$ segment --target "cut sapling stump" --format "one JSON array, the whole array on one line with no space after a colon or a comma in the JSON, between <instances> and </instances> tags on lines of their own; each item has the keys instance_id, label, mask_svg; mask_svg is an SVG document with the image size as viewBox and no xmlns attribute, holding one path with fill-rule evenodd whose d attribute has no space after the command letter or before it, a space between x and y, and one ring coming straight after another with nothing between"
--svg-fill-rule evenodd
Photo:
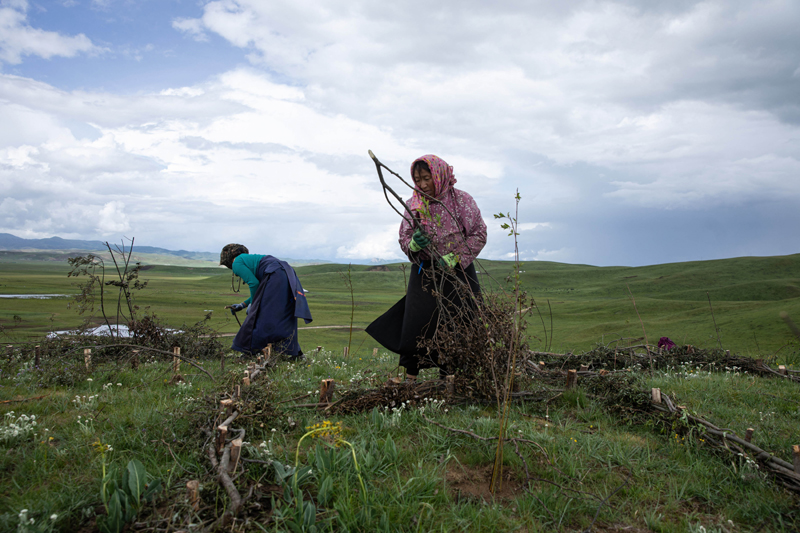
<instances>
[{"instance_id":1,"label":"cut sapling stump","mask_svg":"<svg viewBox=\"0 0 800 533\"><path fill-rule=\"evenodd\" d=\"M661 404L662 403L661 396L661 392L660 388L652 388L651 392L652 402L657 404Z\"/></svg>"},{"instance_id":2,"label":"cut sapling stump","mask_svg":"<svg viewBox=\"0 0 800 533\"><path fill-rule=\"evenodd\" d=\"M217 454L221 454L225 446L228 429L227 425L221 425L217 427L216 443L215 441Z\"/></svg>"},{"instance_id":3,"label":"cut sapling stump","mask_svg":"<svg viewBox=\"0 0 800 533\"><path fill-rule=\"evenodd\" d=\"M238 465L239 460L243 441L240 437L231 441L230 450L230 455L229 472L235 472Z\"/></svg>"},{"instance_id":4,"label":"cut sapling stump","mask_svg":"<svg viewBox=\"0 0 800 533\"><path fill-rule=\"evenodd\" d=\"M226 416L230 416L232 414L234 401L231 399L224 399L220 401L221 407L224 411Z\"/></svg>"},{"instance_id":5,"label":"cut sapling stump","mask_svg":"<svg viewBox=\"0 0 800 533\"><path fill-rule=\"evenodd\" d=\"M335 380L331 379L323 379L320 384L319 400L318 404L330 404L332 399L333 394L335 387Z\"/></svg>"},{"instance_id":6,"label":"cut sapling stump","mask_svg":"<svg viewBox=\"0 0 800 533\"><path fill-rule=\"evenodd\" d=\"M795 473L800 474L800 445L793 445L792 448L793 460L793 464Z\"/></svg>"},{"instance_id":7,"label":"cut sapling stump","mask_svg":"<svg viewBox=\"0 0 800 533\"><path fill-rule=\"evenodd\" d=\"M173 349L173 366L172 364L173 375L170 382L172 384L176 384L184 381L184 380L180 373L180 364L181 360L180 355L181 350L179 346L174 346Z\"/></svg>"},{"instance_id":8,"label":"cut sapling stump","mask_svg":"<svg viewBox=\"0 0 800 533\"><path fill-rule=\"evenodd\" d=\"M577 371L574 369L569 369L567 375L566 383L565 388L570 389L577 385Z\"/></svg>"},{"instance_id":9,"label":"cut sapling stump","mask_svg":"<svg viewBox=\"0 0 800 533\"><path fill-rule=\"evenodd\" d=\"M190 504L192 508L195 512L199 511L199 480L191 480L186 483L188 499Z\"/></svg>"},{"instance_id":10,"label":"cut sapling stump","mask_svg":"<svg viewBox=\"0 0 800 533\"><path fill-rule=\"evenodd\" d=\"M86 370L89 371L91 370L91 349L87 348L88 349L84 349L84 361Z\"/></svg>"}]
</instances>

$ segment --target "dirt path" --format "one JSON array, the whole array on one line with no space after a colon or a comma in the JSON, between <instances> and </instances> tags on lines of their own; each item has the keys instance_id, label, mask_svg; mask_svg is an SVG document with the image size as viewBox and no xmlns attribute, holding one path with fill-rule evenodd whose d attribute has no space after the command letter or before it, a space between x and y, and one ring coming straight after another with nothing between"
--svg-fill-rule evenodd
<instances>
[{"instance_id":1,"label":"dirt path","mask_svg":"<svg viewBox=\"0 0 800 533\"><path fill-rule=\"evenodd\" d=\"M298 330L315 329L329 329L342 328L346 329L350 327L349 325L344 325L340 326L336 325L331 325L327 326L320 326L302 327L298 327ZM232 337L236 335L236 333L223 333L218 335L218 337ZM358 328L354 327L353 330L358 331L363 330L363 328Z\"/></svg>"}]
</instances>

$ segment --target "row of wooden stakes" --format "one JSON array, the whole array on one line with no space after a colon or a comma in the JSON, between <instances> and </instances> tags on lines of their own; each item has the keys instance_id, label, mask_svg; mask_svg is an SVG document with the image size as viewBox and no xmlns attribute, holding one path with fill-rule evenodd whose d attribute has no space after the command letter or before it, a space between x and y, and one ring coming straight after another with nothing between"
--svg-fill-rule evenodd
<instances>
[{"instance_id":1,"label":"row of wooden stakes","mask_svg":"<svg viewBox=\"0 0 800 533\"><path fill-rule=\"evenodd\" d=\"M91 370L92 358L92 348L85 348L83 351L84 359L84 363L87 370ZM41 361L41 345L34 345L34 367L40 367ZM139 363L139 350L132 350L133 356L131 360L131 366L134 370L138 369ZM179 374L180 362L182 360L178 357L173 357L173 374ZM13 345L6 345L6 355L9 360L12 358L14 349ZM176 356L180 356L181 349L178 345L173 348L173 354Z\"/></svg>"}]
</instances>

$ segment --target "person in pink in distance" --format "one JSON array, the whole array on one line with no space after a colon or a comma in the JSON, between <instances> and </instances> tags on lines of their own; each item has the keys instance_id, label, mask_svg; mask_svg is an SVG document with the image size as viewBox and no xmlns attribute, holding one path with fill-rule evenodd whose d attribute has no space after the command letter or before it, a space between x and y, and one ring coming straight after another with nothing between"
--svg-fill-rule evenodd
<instances>
[{"instance_id":1,"label":"person in pink in distance","mask_svg":"<svg viewBox=\"0 0 800 533\"><path fill-rule=\"evenodd\" d=\"M473 262L486 243L487 230L479 209L471 195L454 187L457 181L452 168L442 159L434 155L425 155L414 161L410 167L415 189L408 205L414 216L405 213L399 231L399 245L412 264L406 296L368 326L366 331L387 349L400 355L399 365L406 368L406 381L415 381L420 368L439 367L441 376L454 369L445 369L439 361L439 355L421 346L422 341L432 338L440 322L440 301L456 308L476 305L480 298L480 288ZM458 285L468 287L472 294L465 299L465 291L456 289ZM440 300L432 293L437 281Z\"/></svg>"}]
</instances>

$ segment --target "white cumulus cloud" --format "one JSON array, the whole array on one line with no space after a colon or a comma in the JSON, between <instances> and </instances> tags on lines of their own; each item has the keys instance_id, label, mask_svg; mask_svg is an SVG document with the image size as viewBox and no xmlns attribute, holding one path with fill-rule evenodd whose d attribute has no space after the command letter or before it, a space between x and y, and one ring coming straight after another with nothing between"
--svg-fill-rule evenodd
<instances>
[{"instance_id":1,"label":"white cumulus cloud","mask_svg":"<svg viewBox=\"0 0 800 533\"><path fill-rule=\"evenodd\" d=\"M31 55L47 59L55 56L72 57L80 53L87 53L101 51L83 34L72 36L66 36L59 33L31 27L27 22L28 1L24 0L4 0L0 5L0 62L15 64L21 63L23 57Z\"/></svg>"},{"instance_id":2,"label":"white cumulus cloud","mask_svg":"<svg viewBox=\"0 0 800 533\"><path fill-rule=\"evenodd\" d=\"M100 233L104 235L111 235L117 233L129 231L131 226L127 216L124 212L125 204L119 201L112 201L105 204L98 214L98 219L97 228Z\"/></svg>"}]
</instances>

